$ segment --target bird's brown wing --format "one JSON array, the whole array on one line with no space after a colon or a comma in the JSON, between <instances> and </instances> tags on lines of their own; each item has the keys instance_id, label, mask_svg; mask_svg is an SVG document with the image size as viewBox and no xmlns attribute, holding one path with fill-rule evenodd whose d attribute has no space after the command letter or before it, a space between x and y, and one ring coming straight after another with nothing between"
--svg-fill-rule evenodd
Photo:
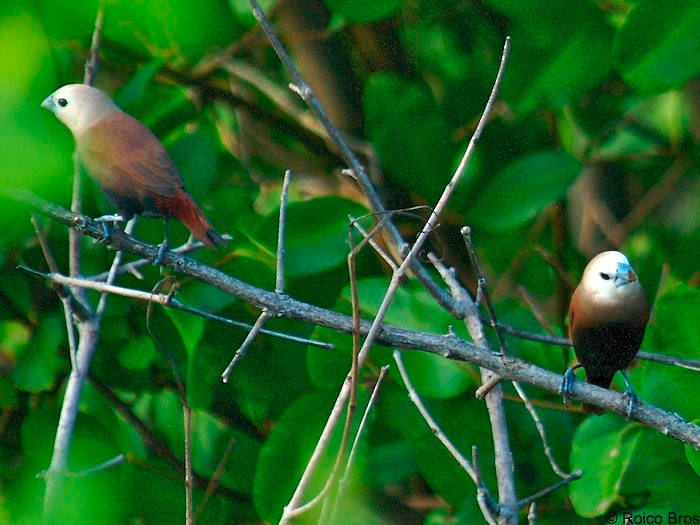
<instances>
[{"instance_id":1,"label":"bird's brown wing","mask_svg":"<svg viewBox=\"0 0 700 525\"><path fill-rule=\"evenodd\" d=\"M149 129L137 120L122 112L117 112L107 117L81 134L77 139L80 156L88 172L95 177L100 185L107 191L119 191L123 185L128 185L141 191L171 198L184 184L174 164L158 139L151 133Z\"/></svg>"}]
</instances>

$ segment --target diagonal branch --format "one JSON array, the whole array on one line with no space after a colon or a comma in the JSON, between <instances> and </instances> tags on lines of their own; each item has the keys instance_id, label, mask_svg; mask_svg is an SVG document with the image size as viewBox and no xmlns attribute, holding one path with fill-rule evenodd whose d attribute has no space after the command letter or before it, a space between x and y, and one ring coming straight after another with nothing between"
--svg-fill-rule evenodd
<instances>
[{"instance_id":1,"label":"diagonal branch","mask_svg":"<svg viewBox=\"0 0 700 525\"><path fill-rule=\"evenodd\" d=\"M455 360L467 362L491 370L506 380L514 380L533 385L557 395L563 375L546 370L520 359L511 357L504 359L458 337L453 334L440 335L411 331L383 323L377 330L376 342L402 349L419 349ZM278 316L298 320L352 334L352 317L318 307L250 285L184 255L167 252L162 265L171 270L190 276L260 307L268 307L274 310ZM700 449L700 427L687 421L677 414L672 414L641 402L632 419L692 446ZM63 208L43 200L28 192L14 191L11 195L14 199L23 202L38 211L94 239L101 239L103 235L100 224L84 216L78 216ZM622 415L626 414L627 402L623 394L577 381L574 386L570 397ZM116 230L107 245L115 249L151 259L156 256L158 248L128 236ZM363 320L360 324L360 334L366 336L369 332L371 324Z\"/></svg>"}]
</instances>

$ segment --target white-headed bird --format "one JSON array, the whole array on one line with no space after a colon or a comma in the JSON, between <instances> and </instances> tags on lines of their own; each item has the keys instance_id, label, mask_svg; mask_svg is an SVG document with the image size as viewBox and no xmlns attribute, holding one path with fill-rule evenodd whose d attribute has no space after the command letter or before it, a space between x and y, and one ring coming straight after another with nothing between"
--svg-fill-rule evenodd
<instances>
[{"instance_id":1,"label":"white-headed bird","mask_svg":"<svg viewBox=\"0 0 700 525\"><path fill-rule=\"evenodd\" d=\"M216 248L224 243L224 239L212 227L184 187L182 179L176 167L160 142L146 126L121 110L100 90L84 84L70 84L60 88L46 98L41 105L55 113L56 117L67 126L74 136L81 161L111 202L118 210L119 214L100 217L107 238L112 232L107 226L108 222L131 219L135 215L162 217L166 224L164 241L160 244L156 262L160 262L167 249L167 219L174 217L184 224L196 238L209 247Z\"/></svg>"},{"instance_id":2,"label":"white-headed bird","mask_svg":"<svg viewBox=\"0 0 700 525\"><path fill-rule=\"evenodd\" d=\"M628 399L627 416L631 418L637 399L624 369L628 367L639 350L644 334L650 311L644 291L626 256L618 251L608 251L597 255L587 264L580 282L573 294L569 309L569 327L568 334L574 348L578 363L566 371L560 390L565 402L574 380L574 369L584 367L588 383L605 388L609 387L617 370L622 373L626 384L625 394ZM599 408L584 404L584 411L600 413Z\"/></svg>"}]
</instances>

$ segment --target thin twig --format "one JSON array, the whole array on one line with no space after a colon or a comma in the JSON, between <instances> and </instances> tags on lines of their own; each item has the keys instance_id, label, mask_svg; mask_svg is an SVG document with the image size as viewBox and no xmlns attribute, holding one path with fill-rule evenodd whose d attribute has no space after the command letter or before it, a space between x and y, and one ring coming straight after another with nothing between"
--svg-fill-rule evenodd
<instances>
[{"instance_id":1,"label":"thin twig","mask_svg":"<svg viewBox=\"0 0 700 525\"><path fill-rule=\"evenodd\" d=\"M536 502L532 502L528 510L528 514L527 517L528 521L528 525L535 525L537 517L536 508Z\"/></svg>"},{"instance_id":2,"label":"thin twig","mask_svg":"<svg viewBox=\"0 0 700 525\"><path fill-rule=\"evenodd\" d=\"M139 418L128 404L124 403L112 390L94 377L89 375L88 379L90 383L104 398L121 417L133 428L150 451L170 465L177 473L177 477L180 479L185 465L172 452ZM216 493L234 503L241 503L246 501L246 495L234 491L218 484L214 490ZM198 487L206 488L210 486L212 482L194 472L193 477L194 482Z\"/></svg>"},{"instance_id":3,"label":"thin twig","mask_svg":"<svg viewBox=\"0 0 700 525\"><path fill-rule=\"evenodd\" d=\"M223 454L217 465L207 486L203 497L194 514L194 524L198 521L212 495L215 493L225 469L231 452L236 439L235 437L231 437L228 442Z\"/></svg>"},{"instance_id":4,"label":"thin twig","mask_svg":"<svg viewBox=\"0 0 700 525\"><path fill-rule=\"evenodd\" d=\"M278 235L276 269L276 279L275 292L283 295L285 282L284 276L285 244L285 237L288 195L290 182L292 175L291 171L287 169L284 176L280 199L280 210L278 231Z\"/></svg>"},{"instance_id":5,"label":"thin twig","mask_svg":"<svg viewBox=\"0 0 700 525\"><path fill-rule=\"evenodd\" d=\"M395 349L393 356L401 376L408 392L409 398L416 407L430 428L433 433L467 474L471 477L477 487L486 490L479 471L475 470L472 464L466 457L462 455L437 424L427 409L418 395L409 378L399 351ZM492 513L492 505L486 505L479 502L482 513L487 522L494 524L496 523L496 517ZM486 500L490 499L487 495Z\"/></svg>"},{"instance_id":6,"label":"thin twig","mask_svg":"<svg viewBox=\"0 0 700 525\"><path fill-rule=\"evenodd\" d=\"M571 474L548 487L547 487L528 497L518 501L518 508L522 508L531 504L545 496L566 485L581 478L584 473L580 470Z\"/></svg>"},{"instance_id":7,"label":"thin twig","mask_svg":"<svg viewBox=\"0 0 700 525\"><path fill-rule=\"evenodd\" d=\"M518 395L523 402L533 421L540 436L544 452L548 460L553 471L562 478L570 476L560 468L556 461L546 436L544 426L534 406L522 387L517 381L513 381L512 383Z\"/></svg>"},{"instance_id":8,"label":"thin twig","mask_svg":"<svg viewBox=\"0 0 700 525\"><path fill-rule=\"evenodd\" d=\"M227 383L234 368L238 361L244 357L249 346L261 331L266 322L272 315L269 310L263 309L252 328L240 346L235 353L234 356L222 374L222 382Z\"/></svg>"},{"instance_id":9,"label":"thin twig","mask_svg":"<svg viewBox=\"0 0 700 525\"><path fill-rule=\"evenodd\" d=\"M359 448L358 446L365 427L367 423L369 414L377 399L380 387L389 368L389 365L385 365L381 369L369 400L362 417L350 451L343 475L339 481L338 491L336 493L328 523L334 523L337 512L337 508L341 501L345 490L349 482L349 478L352 467Z\"/></svg>"},{"instance_id":10,"label":"thin twig","mask_svg":"<svg viewBox=\"0 0 700 525\"><path fill-rule=\"evenodd\" d=\"M492 304L486 279L483 273L474 248L471 237L471 228L465 225L460 231L463 237L465 245L467 249L472 267L477 277L479 289L483 295L485 306L487 310L489 319L489 324L494 329L503 357L508 355L507 347L498 325L496 316Z\"/></svg>"},{"instance_id":11,"label":"thin twig","mask_svg":"<svg viewBox=\"0 0 700 525\"><path fill-rule=\"evenodd\" d=\"M196 316L250 331L254 325L233 320L189 306L168 294L158 294L107 284L102 282L68 277L60 274L45 274L20 265L19 269L26 270L37 276L66 286L77 287L148 301L195 315ZM334 345L324 342L265 329L261 329L259 333L294 342L333 350Z\"/></svg>"},{"instance_id":12,"label":"thin twig","mask_svg":"<svg viewBox=\"0 0 700 525\"><path fill-rule=\"evenodd\" d=\"M120 454L104 462L84 470L77 472L71 472L69 475L72 477L85 477L94 474L121 464L125 461L126 457L124 454Z\"/></svg>"},{"instance_id":13,"label":"thin twig","mask_svg":"<svg viewBox=\"0 0 700 525\"><path fill-rule=\"evenodd\" d=\"M106 280L106 285L111 285L114 281L116 277L116 273L121 263L123 252L119 251L116 252ZM109 296L109 292L103 292L100 298L96 309L95 316L97 319L101 319L107 306L107 301ZM135 215L131 220L128 221L124 229L124 233L128 235L132 234L136 224L137 218Z\"/></svg>"},{"instance_id":14,"label":"thin twig","mask_svg":"<svg viewBox=\"0 0 700 525\"><path fill-rule=\"evenodd\" d=\"M481 384L475 391L475 397L479 399L484 399L487 394L495 387L500 384L504 380L501 377L494 375L486 381Z\"/></svg>"},{"instance_id":15,"label":"thin twig","mask_svg":"<svg viewBox=\"0 0 700 525\"><path fill-rule=\"evenodd\" d=\"M186 502L185 511L185 521L186 525L194 525L193 500L193 479L192 456L192 414L190 406L185 395L182 400L183 410L184 442L184 475L185 497Z\"/></svg>"},{"instance_id":16,"label":"thin twig","mask_svg":"<svg viewBox=\"0 0 700 525\"><path fill-rule=\"evenodd\" d=\"M317 495L305 504L293 506L289 505L284 508L280 522L288 522L308 511L324 500L324 505L322 509L320 521L322 523L328 520L328 495L340 471L349 439L357 400L357 387L359 380L359 362L358 357L360 350L360 319L359 300L355 262L357 255L370 239L366 237L357 245L353 247L347 257L348 270L351 293L351 297L353 321L353 343L351 357L351 367L345 382L349 382L350 388L345 420L339 449L331 472L322 488ZM348 228L348 242L352 247L352 224Z\"/></svg>"},{"instance_id":17,"label":"thin twig","mask_svg":"<svg viewBox=\"0 0 700 525\"><path fill-rule=\"evenodd\" d=\"M361 220L349 215L349 217L351 226L358 231L374 250L394 272L398 269L398 265L394 260L373 238L384 225L384 222L390 218L391 212L389 212L367 232L359 221Z\"/></svg>"},{"instance_id":18,"label":"thin twig","mask_svg":"<svg viewBox=\"0 0 700 525\"><path fill-rule=\"evenodd\" d=\"M77 368L77 361L76 357L77 347L77 342L75 330L75 325L73 321L73 315L76 315L83 319L89 317L89 313L84 310L81 304L74 297L70 289L61 286L56 283L54 289L59 297L63 306L64 316L69 346L69 355L72 369ZM36 217L32 215L31 220L41 247L44 257L51 272L54 273L60 272L58 266L49 246L48 239L38 223Z\"/></svg>"}]
</instances>

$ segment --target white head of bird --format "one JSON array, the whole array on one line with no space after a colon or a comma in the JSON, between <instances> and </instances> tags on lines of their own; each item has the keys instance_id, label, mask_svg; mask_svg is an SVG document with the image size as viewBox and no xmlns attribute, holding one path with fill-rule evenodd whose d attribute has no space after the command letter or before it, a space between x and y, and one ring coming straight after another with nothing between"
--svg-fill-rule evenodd
<instances>
[{"instance_id":1,"label":"white head of bird","mask_svg":"<svg viewBox=\"0 0 700 525\"><path fill-rule=\"evenodd\" d=\"M76 137L106 117L120 110L102 91L85 84L69 84L58 89L50 95L42 102L41 106L53 112L57 118L67 126Z\"/></svg>"},{"instance_id":2,"label":"white head of bird","mask_svg":"<svg viewBox=\"0 0 700 525\"><path fill-rule=\"evenodd\" d=\"M644 293L636 274L625 255L616 251L606 251L593 258L588 264L585 269L579 286L589 302L602 307L612 307L614 311L618 305L622 307L627 304L642 297Z\"/></svg>"}]
</instances>

